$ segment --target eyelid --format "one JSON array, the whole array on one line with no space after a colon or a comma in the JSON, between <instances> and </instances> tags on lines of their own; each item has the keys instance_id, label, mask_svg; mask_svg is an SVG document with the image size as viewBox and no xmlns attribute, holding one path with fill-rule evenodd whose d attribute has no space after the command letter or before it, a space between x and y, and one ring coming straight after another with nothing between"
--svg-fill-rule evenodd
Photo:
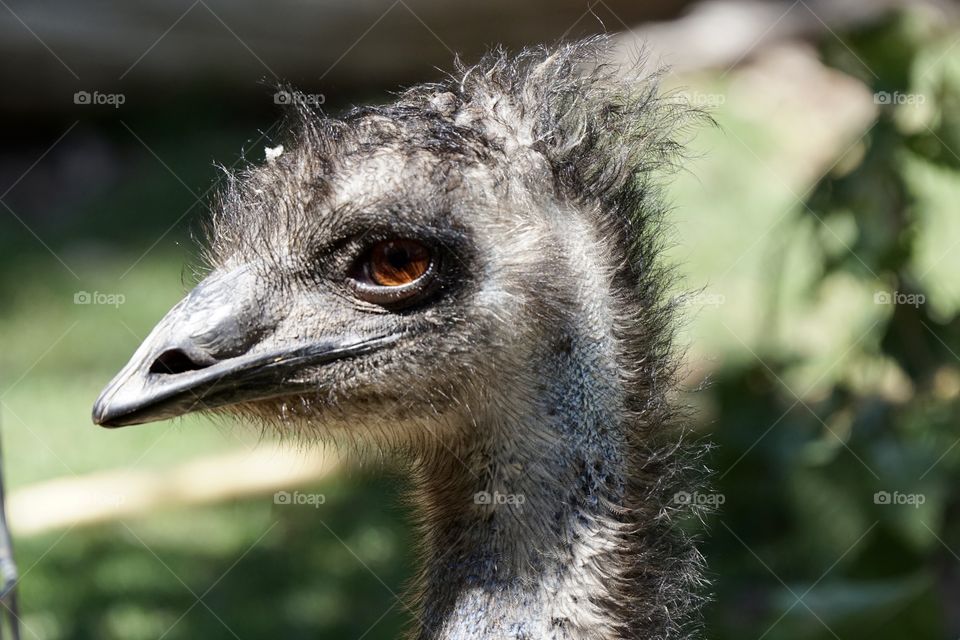
<instances>
[{"instance_id":1,"label":"eyelid","mask_svg":"<svg viewBox=\"0 0 960 640\"><path fill-rule=\"evenodd\" d=\"M367 260L370 254L370 249L365 250L354 264L347 278L348 284L358 298L366 302L390 308L410 306L419 302L435 288L439 271L440 256L437 252L431 249L430 245L424 244L430 252L430 260L424 273L414 280L406 284L393 286L379 285L371 281L368 270L370 265Z\"/></svg>"}]
</instances>

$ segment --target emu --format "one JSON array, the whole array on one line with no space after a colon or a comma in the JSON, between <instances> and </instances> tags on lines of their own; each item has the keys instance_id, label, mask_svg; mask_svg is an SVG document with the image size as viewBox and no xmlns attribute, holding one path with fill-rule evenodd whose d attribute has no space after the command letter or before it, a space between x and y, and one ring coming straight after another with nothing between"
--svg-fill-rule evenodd
<instances>
[{"instance_id":1,"label":"emu","mask_svg":"<svg viewBox=\"0 0 960 640\"><path fill-rule=\"evenodd\" d=\"M673 498L699 475L700 459L683 434L684 411L678 399L673 304L667 293L671 270L661 264L664 168L674 167L692 111L660 92L655 77L629 77L601 63L611 45L603 38L508 55L499 50L442 82L409 88L390 106L356 108L341 119L329 119L300 107L283 150L270 150L267 162L230 175L209 228L206 277L165 316L95 403L93 421L108 428L159 420L198 410L231 412L300 437L366 445L404 460L411 477L422 542L422 568L412 587L417 607L410 637L425 640L678 638L696 635L704 572L693 538L677 522L694 508Z\"/></svg>"}]
</instances>

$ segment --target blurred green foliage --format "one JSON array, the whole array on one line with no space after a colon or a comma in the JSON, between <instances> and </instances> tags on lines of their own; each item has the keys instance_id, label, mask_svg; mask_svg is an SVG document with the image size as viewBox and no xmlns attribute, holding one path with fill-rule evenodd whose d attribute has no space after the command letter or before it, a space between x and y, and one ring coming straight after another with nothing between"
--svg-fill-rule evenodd
<instances>
[{"instance_id":1,"label":"blurred green foliage","mask_svg":"<svg viewBox=\"0 0 960 640\"><path fill-rule=\"evenodd\" d=\"M709 380L705 389L691 394L703 434L718 443L711 464L725 501L703 538L716 598L708 613L708 637L717 639L944 638L960 636L960 502L954 488L960 480L960 320L960 157L960 32L919 13L906 13L853 33L825 35L820 50L826 64L860 81L887 104L825 163L832 170L817 180L782 170L777 160L804 142L809 121L787 117L761 123L733 98L737 73L709 73L692 80L701 91L731 96L714 114L721 126L698 136L688 173L677 182L673 257L689 275L686 285L721 295L724 301L696 312L684 336L691 345L692 378ZM45 177L46 161L5 199L15 211L36 211L29 224L66 266L15 220L0 217L0 335L6 476L13 487L102 468L162 469L189 459L252 444L250 434L198 418L113 432L92 428L87 414L97 391L190 284L195 248L187 233L206 215L201 197L217 178L209 160L235 157L237 147L256 157L271 140L273 114L237 115L232 105L187 101L176 113L127 115L124 122L82 122L63 141L84 159L59 170L68 180ZM25 623L38 637L55 639L124 638L263 637L394 638L410 615L400 600L417 545L396 502L398 477L346 472L313 489L328 496L322 507L276 507L270 496L200 508L163 511L143 518L16 539ZM123 294L127 302L117 307L72 304L80 290ZM98 135L119 152L123 161L93 170ZM923 496L923 505L877 504L877 493ZM267 136L248 135L259 126Z\"/></svg>"},{"instance_id":2,"label":"blurred green foliage","mask_svg":"<svg viewBox=\"0 0 960 640\"><path fill-rule=\"evenodd\" d=\"M23 540L17 549L24 571L20 597L25 609L24 626L39 638L113 638L131 640L218 638L396 638L411 615L399 597L410 569L409 538L396 504L396 495L386 482L355 475L334 479L307 490L324 494L326 501L320 509L305 505L274 505L273 496L203 509L175 511L78 531L56 532Z\"/></svg>"},{"instance_id":3,"label":"blurred green foliage","mask_svg":"<svg viewBox=\"0 0 960 640\"><path fill-rule=\"evenodd\" d=\"M795 304L812 310L834 296L859 299L867 310L838 319L843 333L855 328L822 365L810 368L810 353L794 340L791 324L803 322L804 312L772 313L765 334L745 363L718 370L708 394L716 405L712 436L716 443L717 490L729 498L714 523L705 548L718 589L710 617L711 638L948 638L960 632L956 603L960 600L960 502L955 488L960 480L960 335L958 269L960 265L960 184L957 130L960 57L953 49L958 33L917 14L903 14L856 32L823 40L824 62L862 80L874 94L879 114L852 153L856 162L842 162L816 183L805 203L791 213L789 238L808 237L803 256L808 274ZM788 258L773 258L771 272L782 270ZM823 323L817 330L833 333L838 327Z\"/></svg>"}]
</instances>

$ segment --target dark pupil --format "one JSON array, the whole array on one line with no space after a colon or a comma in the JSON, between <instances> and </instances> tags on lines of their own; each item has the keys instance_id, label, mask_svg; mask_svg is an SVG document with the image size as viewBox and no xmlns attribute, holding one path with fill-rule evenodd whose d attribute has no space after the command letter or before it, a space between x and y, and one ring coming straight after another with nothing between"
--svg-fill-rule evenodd
<instances>
[{"instance_id":1,"label":"dark pupil","mask_svg":"<svg viewBox=\"0 0 960 640\"><path fill-rule=\"evenodd\" d=\"M410 257L408 251L404 248L395 246L387 248L386 257L387 261L392 268L400 270L406 267L410 261Z\"/></svg>"}]
</instances>

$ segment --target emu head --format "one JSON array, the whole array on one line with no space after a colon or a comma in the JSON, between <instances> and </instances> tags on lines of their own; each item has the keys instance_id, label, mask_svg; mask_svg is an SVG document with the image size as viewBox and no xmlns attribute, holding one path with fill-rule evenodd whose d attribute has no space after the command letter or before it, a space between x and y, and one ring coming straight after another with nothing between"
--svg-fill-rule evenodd
<instances>
[{"instance_id":1,"label":"emu head","mask_svg":"<svg viewBox=\"0 0 960 640\"><path fill-rule=\"evenodd\" d=\"M231 178L210 228L207 277L165 316L97 401L93 416L98 425L119 426L167 418L198 410L228 408L290 425L309 424L326 431L375 425L376 432L399 436L427 420L447 424L443 417L490 401L534 357L561 342L583 314L602 315L616 296L634 328L622 333L656 367L659 282L652 258L656 242L650 219L660 211L652 175L671 158L683 109L658 96L654 82L624 76L597 64L607 45L595 41L508 58L499 53L443 84L414 87L388 107L357 109L338 121L302 111L281 155Z\"/></svg>"}]
</instances>

